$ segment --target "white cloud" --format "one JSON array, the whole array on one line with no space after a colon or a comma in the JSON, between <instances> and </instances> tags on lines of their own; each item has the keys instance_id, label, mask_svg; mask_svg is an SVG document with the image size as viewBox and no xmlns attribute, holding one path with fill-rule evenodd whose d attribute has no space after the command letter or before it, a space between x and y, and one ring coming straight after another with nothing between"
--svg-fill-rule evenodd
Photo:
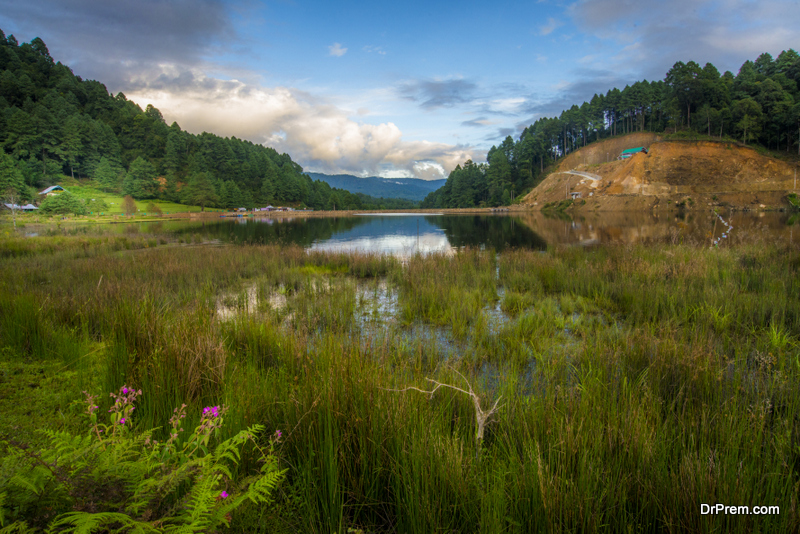
<instances>
[{"instance_id":1,"label":"white cloud","mask_svg":"<svg viewBox=\"0 0 800 534\"><path fill-rule=\"evenodd\" d=\"M547 19L547 24L539 27L539 35L544 36L551 34L554 30L563 25L563 23L551 17Z\"/></svg>"},{"instance_id":2,"label":"white cloud","mask_svg":"<svg viewBox=\"0 0 800 534\"><path fill-rule=\"evenodd\" d=\"M425 179L438 179L448 176L444 168L439 163L428 161L421 161L415 163L413 167L415 175Z\"/></svg>"},{"instance_id":3,"label":"white cloud","mask_svg":"<svg viewBox=\"0 0 800 534\"><path fill-rule=\"evenodd\" d=\"M416 178L410 171L403 169L393 169L383 170L377 175L383 178L396 178L394 179L403 178Z\"/></svg>"},{"instance_id":4,"label":"white cloud","mask_svg":"<svg viewBox=\"0 0 800 534\"><path fill-rule=\"evenodd\" d=\"M351 119L352 114L313 95L293 88L279 87L270 88L248 85L235 79L222 81L207 77L199 71L177 74L173 68L170 75L163 77L161 84L129 93L127 97L143 107L150 103L161 110L168 123L175 121L188 131L195 133L207 131L223 136L233 136L264 144L291 155L292 159L311 171L373 175L386 168L402 171L404 176L432 179L445 177L452 168L475 155L471 148L424 141L404 142L400 129L392 122L371 124ZM180 80L172 87L169 80Z\"/></svg>"},{"instance_id":5,"label":"white cloud","mask_svg":"<svg viewBox=\"0 0 800 534\"><path fill-rule=\"evenodd\" d=\"M329 48L329 55L337 57L341 57L346 54L349 48L343 48L340 43L337 42L327 48Z\"/></svg>"},{"instance_id":6,"label":"white cloud","mask_svg":"<svg viewBox=\"0 0 800 534\"><path fill-rule=\"evenodd\" d=\"M496 99L491 101L492 109L502 112L509 113L513 113L517 112L520 106L526 102L526 99L522 97L508 97L510 98Z\"/></svg>"}]
</instances>

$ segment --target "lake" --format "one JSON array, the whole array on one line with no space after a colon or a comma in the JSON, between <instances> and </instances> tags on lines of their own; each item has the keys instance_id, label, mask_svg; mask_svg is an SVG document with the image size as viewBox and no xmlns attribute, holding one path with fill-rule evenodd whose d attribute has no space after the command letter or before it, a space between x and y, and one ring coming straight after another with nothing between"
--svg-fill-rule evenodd
<instances>
[{"instance_id":1,"label":"lake","mask_svg":"<svg viewBox=\"0 0 800 534\"><path fill-rule=\"evenodd\" d=\"M340 217L270 217L264 216L194 220L170 220L100 225L105 232L109 229L123 233L166 233L187 241L214 240L225 243L266 243L295 244L312 250L335 251L356 251L406 256L418 253L451 253L463 247L490 248L499 251L509 248L544 250L552 245L577 245L584 246L665 242L710 245L712 238L720 239L721 246L764 240L800 240L797 214L778 212L721 212L721 220L711 210L687 212L599 212L572 217L566 214L546 215L539 212L500 214L424 214L412 213L368 214ZM733 227L729 232L725 223Z\"/></svg>"}]
</instances>

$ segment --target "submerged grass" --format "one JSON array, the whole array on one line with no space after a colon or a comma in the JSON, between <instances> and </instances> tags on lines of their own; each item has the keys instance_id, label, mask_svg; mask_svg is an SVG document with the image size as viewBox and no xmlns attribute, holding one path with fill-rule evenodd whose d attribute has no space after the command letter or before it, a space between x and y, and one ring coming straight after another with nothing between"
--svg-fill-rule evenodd
<instances>
[{"instance_id":1,"label":"submerged grass","mask_svg":"<svg viewBox=\"0 0 800 534\"><path fill-rule=\"evenodd\" d=\"M109 391L127 383L144 391L136 419L142 427L165 427L174 407L186 401L196 414L203 405L227 404L232 433L256 422L284 432L280 455L290 474L271 508L243 508L232 525L241 532L514 532L588 532L600 530L648 532L790 532L799 529L798 492L800 481L800 291L798 251L777 244L712 250L676 245L504 251L499 257L490 251L464 250L453 256L413 256L405 264L386 256L306 252L302 248L259 245L228 247L123 246L114 238L100 235L45 237L0 242L0 346L3 356L2 392L17 384L21 365L57 366L70 376L63 386L77 399L80 390ZM464 375L485 407L502 398L476 454L475 408L470 397L449 388L428 396L406 388L431 389L426 377L464 388ZM702 516L700 504L779 505L779 516ZM456 359L425 338L411 335L422 326L450 337L463 352ZM396 321L363 325L364 310L397 313ZM499 303L505 322L490 328L483 310ZM387 294L377 284L385 284L398 299L394 308L369 301ZM257 467L245 456L239 476Z\"/></svg>"}]
</instances>

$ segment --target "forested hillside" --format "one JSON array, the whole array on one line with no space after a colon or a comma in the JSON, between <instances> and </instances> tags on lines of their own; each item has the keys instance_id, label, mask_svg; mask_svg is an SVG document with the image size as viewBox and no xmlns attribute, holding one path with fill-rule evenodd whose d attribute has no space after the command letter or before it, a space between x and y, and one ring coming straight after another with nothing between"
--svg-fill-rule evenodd
<instances>
[{"instance_id":1,"label":"forested hillside","mask_svg":"<svg viewBox=\"0 0 800 534\"><path fill-rule=\"evenodd\" d=\"M800 93L797 85L800 80L800 55L791 49L783 52L775 59L768 53L761 54L756 60L744 62L736 76L727 71L722 74L710 62L702 67L694 61L676 63L661 81L639 81L621 90L615 88L604 94L595 94L591 101L571 107L556 118L542 118L523 130L517 141L509 137L488 152L486 165L468 161L451 172L445 185L429 195L421 206L427 208L494 206L510 203L513 197L538 183L545 168L559 158L591 142L619 134L642 131L696 134L733 138L748 144L754 143L773 150L800 151Z\"/></svg>"},{"instance_id":2,"label":"forested hillside","mask_svg":"<svg viewBox=\"0 0 800 534\"><path fill-rule=\"evenodd\" d=\"M159 198L192 205L229 208L287 204L323 209L360 209L377 204L394 208L394 200L382 201L332 188L322 181L312 181L288 155L235 137L224 138L208 133L194 135L182 130L176 122L168 126L158 109L149 106L144 110L121 94L111 95L102 83L77 76L66 66L52 59L44 42L39 38L20 45L12 35L7 36L0 29L0 146L0 195L12 189L22 201L36 200L36 190L57 182L61 175L93 179L105 189L142 199Z\"/></svg>"}]
</instances>

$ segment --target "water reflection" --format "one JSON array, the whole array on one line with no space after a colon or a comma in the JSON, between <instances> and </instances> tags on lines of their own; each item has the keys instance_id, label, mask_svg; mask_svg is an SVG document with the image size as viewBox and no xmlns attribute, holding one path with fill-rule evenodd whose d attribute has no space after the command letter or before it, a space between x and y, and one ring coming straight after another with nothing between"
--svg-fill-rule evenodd
<instances>
[{"instance_id":1,"label":"water reflection","mask_svg":"<svg viewBox=\"0 0 800 534\"><path fill-rule=\"evenodd\" d=\"M500 250L509 247L544 249L548 244L531 229L514 218L501 216L473 215L462 216L417 214L378 214L366 216L313 218L243 218L208 221L194 224L175 230L176 234L191 234L202 233L205 238L235 243L267 243L296 244L313 250L334 251L355 251L392 254L401 256L417 253L451 253L460 248L468 246Z\"/></svg>"},{"instance_id":2,"label":"water reflection","mask_svg":"<svg viewBox=\"0 0 800 534\"><path fill-rule=\"evenodd\" d=\"M394 254L402 256L417 253L449 253L466 246L502 251L507 248L524 248L542 250L551 245L593 245L615 243L683 243L706 247L723 233L723 226L710 209L706 211L678 212L594 212L572 217L566 214L549 215L538 212L516 212L504 215L400 214L374 214L344 217L296 217L290 218L254 217L209 219L196 221L174 219L116 224L28 227L26 235L87 234L117 232L134 236L138 234L168 234L183 242L215 241L238 244L247 243L275 243L328 251L357 251ZM719 245L726 246L770 240L789 242L800 241L800 229L796 229L798 217L796 213L766 212L719 212L735 228Z\"/></svg>"},{"instance_id":3,"label":"water reflection","mask_svg":"<svg viewBox=\"0 0 800 534\"><path fill-rule=\"evenodd\" d=\"M454 249L441 227L434 222L434 217L415 214L387 214L371 216L362 215L355 218L363 223L325 238L315 240L311 247L315 250L332 251L348 251L355 250L363 252L386 253L403 256L418 252L425 253L438 252L449 253Z\"/></svg>"},{"instance_id":4,"label":"water reflection","mask_svg":"<svg viewBox=\"0 0 800 534\"><path fill-rule=\"evenodd\" d=\"M725 229L711 209L707 211L633 212L597 212L557 218L537 212L519 214L519 221L533 230L550 244L593 245L597 244L680 243L710 246L714 238L719 238ZM719 210L720 215L735 228L719 245L724 246L771 240L793 241L797 232L793 230L791 214L782 212L751 212Z\"/></svg>"}]
</instances>

